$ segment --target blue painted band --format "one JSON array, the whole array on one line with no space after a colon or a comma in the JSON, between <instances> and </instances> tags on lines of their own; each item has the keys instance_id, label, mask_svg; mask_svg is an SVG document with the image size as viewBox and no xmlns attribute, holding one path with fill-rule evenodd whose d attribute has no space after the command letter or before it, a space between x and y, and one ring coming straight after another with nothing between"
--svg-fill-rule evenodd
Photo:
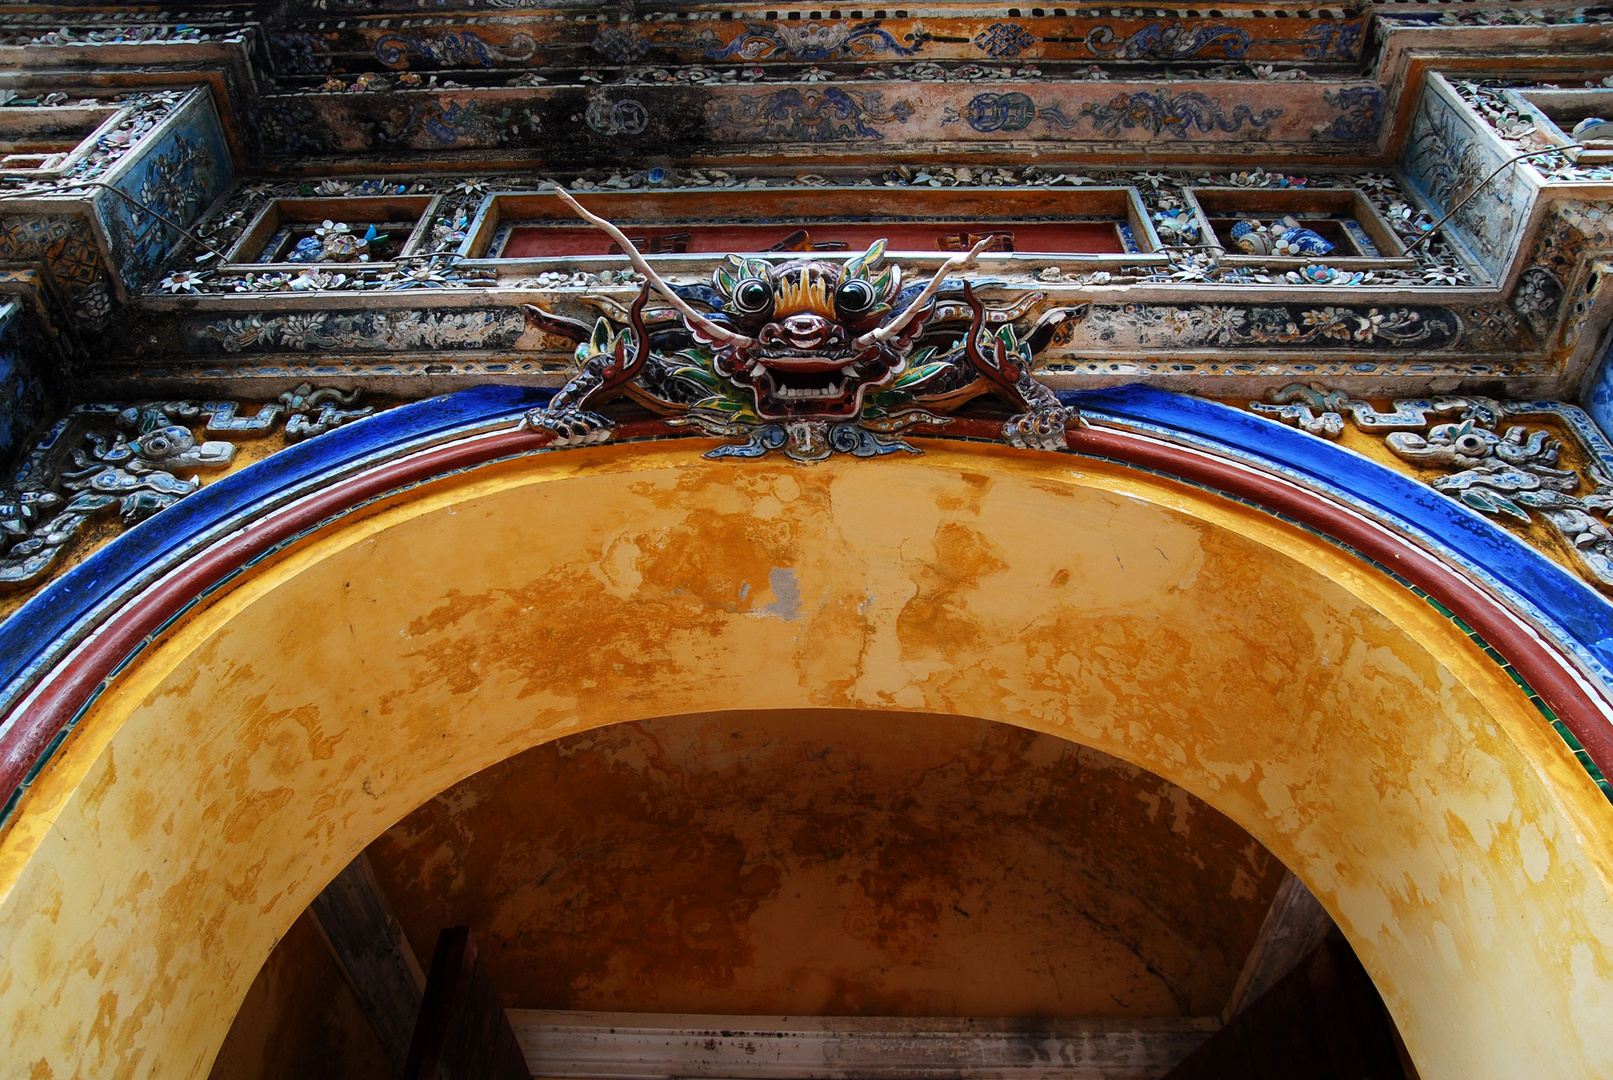
<instances>
[{"instance_id":1,"label":"blue painted band","mask_svg":"<svg viewBox=\"0 0 1613 1080\"><path fill-rule=\"evenodd\" d=\"M1320 489L1341 491L1384 521L1428 540L1461 564L1482 568L1535 611L1543 630L1593 660L1604 672L1613 670L1613 605L1583 580L1503 529L1418 481L1318 437L1229 406L1140 385L1059 394L1060 400L1088 411L1177 431L1225 449L1244 459L1264 460L1279 470L1305 478Z\"/></svg>"},{"instance_id":2,"label":"blue painted band","mask_svg":"<svg viewBox=\"0 0 1613 1080\"><path fill-rule=\"evenodd\" d=\"M1613 329L1610 329L1600 350L1598 363L1589 383L1585 397L1585 408L1608 437L1613 440Z\"/></svg>"},{"instance_id":3,"label":"blue painted band","mask_svg":"<svg viewBox=\"0 0 1613 1080\"><path fill-rule=\"evenodd\" d=\"M282 451L214 483L121 536L46 587L0 626L0 691L6 704L61 652L61 644L85 633L96 617L159 564L170 564L233 520L244 519L256 507L280 503L366 461L392 456L405 447L450 437L453 433L503 420L545 402L554 391L534 388L484 386L402 406ZM1141 386L1060 394L1062 400L1097 414L1181 433L1242 459L1264 460L1279 470L1310 479L1320 488L1342 491L1383 518L1439 545L1463 563L1486 568L1529 602L1551 632L1613 670L1613 607L1578 578L1501 529L1414 480L1324 440L1217 403Z\"/></svg>"}]
</instances>

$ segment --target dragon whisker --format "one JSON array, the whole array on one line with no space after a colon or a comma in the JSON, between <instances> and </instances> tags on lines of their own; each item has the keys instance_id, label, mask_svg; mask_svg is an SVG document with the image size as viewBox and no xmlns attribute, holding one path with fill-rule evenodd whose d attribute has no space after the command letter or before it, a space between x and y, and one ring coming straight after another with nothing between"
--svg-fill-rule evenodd
<instances>
[{"instance_id":1,"label":"dragon whisker","mask_svg":"<svg viewBox=\"0 0 1613 1080\"><path fill-rule=\"evenodd\" d=\"M557 185L553 190L560 200L586 221L609 236L621 249L635 269L644 275L646 279L689 323L716 341L742 348L755 345L754 339L734 332L715 323L692 307L677 294L638 251L635 245L611 222L587 210L568 192Z\"/></svg>"},{"instance_id":2,"label":"dragon whisker","mask_svg":"<svg viewBox=\"0 0 1613 1080\"><path fill-rule=\"evenodd\" d=\"M904 311L891 322L866 333L855 340L852 347L857 350L884 343L899 335L924 308L934 296L949 275L956 271L973 265L981 254L993 241L994 237L986 237L974 245L968 252L953 256L943 262L925 288Z\"/></svg>"}]
</instances>

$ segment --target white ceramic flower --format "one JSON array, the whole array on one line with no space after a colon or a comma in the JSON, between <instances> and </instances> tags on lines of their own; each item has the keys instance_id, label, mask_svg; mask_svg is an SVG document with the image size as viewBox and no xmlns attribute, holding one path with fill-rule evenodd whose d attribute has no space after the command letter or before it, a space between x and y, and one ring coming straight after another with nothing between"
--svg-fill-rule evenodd
<instances>
[{"instance_id":1,"label":"white ceramic flower","mask_svg":"<svg viewBox=\"0 0 1613 1080\"><path fill-rule=\"evenodd\" d=\"M177 294L181 293L198 294L202 291L200 286L207 276L205 272L197 271L178 271L167 274L159 284L159 288L164 291Z\"/></svg>"}]
</instances>

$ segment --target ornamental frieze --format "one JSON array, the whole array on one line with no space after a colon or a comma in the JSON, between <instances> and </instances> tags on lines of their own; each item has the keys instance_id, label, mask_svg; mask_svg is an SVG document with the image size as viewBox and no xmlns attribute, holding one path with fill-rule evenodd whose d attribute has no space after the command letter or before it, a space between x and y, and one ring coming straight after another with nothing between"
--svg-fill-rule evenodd
<instances>
[{"instance_id":1,"label":"ornamental frieze","mask_svg":"<svg viewBox=\"0 0 1613 1080\"><path fill-rule=\"evenodd\" d=\"M987 69L933 85L889 71L879 80L812 70L794 73L782 84L704 69L621 80L498 87L444 86L413 76L404 84L385 76L361 75L326 91L266 95L252 113L260 150L267 155L345 155L395 149L419 150L541 149L550 161L574 157L630 159L666 147L719 143L731 149L766 145L827 144L840 155L866 144L965 147L1006 140L1039 142L1081 152L1113 155L1118 144L1181 153L1211 145L1240 144L1257 133L1264 153L1284 148L1312 155L1357 156L1380 135L1381 91L1375 84L1290 81L1203 82L1175 91L1151 81L1030 81L1028 72L1010 66L983 91ZM640 120L606 131L600 122L600 95L611 105L631 109Z\"/></svg>"},{"instance_id":2,"label":"ornamental frieze","mask_svg":"<svg viewBox=\"0 0 1613 1080\"><path fill-rule=\"evenodd\" d=\"M270 62L280 78L323 76L333 71L516 70L541 63L559 67L636 64L856 62L901 59L1043 62L1066 61L1142 61L1342 64L1360 61L1367 20L1359 14L1324 14L1313 9L1252 17L1235 6L1220 17L1136 15L1045 17L1032 12L961 17L862 16L789 18L760 6L736 5L724 19L668 18L604 24L558 12L538 23L503 13L484 13L478 18L414 17L404 29L380 20L353 19L337 26L282 29L271 38ZM542 5L500 0L505 11Z\"/></svg>"},{"instance_id":3,"label":"ornamental frieze","mask_svg":"<svg viewBox=\"0 0 1613 1080\"><path fill-rule=\"evenodd\" d=\"M1169 170L1128 171L1030 166L1017 168L935 165L828 169L790 174L711 167L655 168L564 177L507 174L313 178L244 183L195 229L208 248L183 250L157 291L181 294L483 288L533 277L521 271L509 273L472 233L496 196L545 190L562 181L576 192L646 192L665 202L655 216L676 223L680 193L743 190L749 203L731 202L725 213L702 220L738 223L766 218L769 192L816 190L822 214L830 215L858 189L1016 193L1019 200L1043 199L1049 210L1091 189L1134 191L1144 221L1124 222L1131 231L1158 238L1146 249L1138 242L1104 267L1065 272L1059 263L1082 262L1077 255L1049 255L1032 264L1017 259L1017 273L1068 284L1111 285L1152 282L1180 285L1316 285L1465 286L1485 283L1442 238L1425 236L1432 220L1391 174L1380 172L1300 172L1255 168L1233 171ZM415 199L428 210L402 226L416 231L415 254L404 267L379 259L297 267L252 251L229 254L267 210L283 200L328 200L337 225L362 213L368 199ZM1210 220L1231 218L1277 228L1292 207L1312 202L1327 206L1349 236L1345 245L1253 256L1239 247L1228 219L1217 229ZM854 126L867 120L853 109L843 115L830 108L823 122ZM579 264L566 271L586 284L600 284L597 269ZM1374 241L1357 221L1364 217L1380 235Z\"/></svg>"},{"instance_id":4,"label":"ornamental frieze","mask_svg":"<svg viewBox=\"0 0 1613 1080\"><path fill-rule=\"evenodd\" d=\"M1506 354L1534 346L1530 321L1513 308L1475 291L1455 302L1426 303L1416 291L1482 284L1446 244L1426 236L1430 218L1385 173L1121 172L901 165L887 170L745 175L714 168L658 169L577 181L583 193L653 200L655 222L630 226L632 246L675 257L657 271L680 288L700 283L723 258L686 251L693 235L749 229L773 199L796 208L769 228L799 247L836 228L835 208L883 191L877 203L956 208L969 199L1002 212L1008 205L1112 207L1089 228L1113 231L1114 255L1034 255L1036 224L933 232L956 250L989 235L976 291L991 304L1018 307L1017 320L1066 311L1055 333L1037 346L1037 370L1087 373L1093 360L1112 365L1102 374L1215 371L1258 351L1301 376L1305 363L1355 356L1379 368L1393 354L1438 357L1457 375L1518 373L1530 365ZM529 302L585 328L602 315L626 327L632 292L644 279L615 256L548 259L520 253L548 242L553 187L533 191L531 176L503 175L312 179L244 185L197 229L207 249L188 256L158 284L165 301L130 346L142 364L167 363L175 355L438 353L448 373L553 371L581 338L536 332L516 311ZM336 370L356 375L370 367L345 357ZM803 206L820 207L826 224L801 216ZM785 248L742 257L778 261ZM375 206L403 220L377 223ZM911 238L897 262L914 258Z\"/></svg>"},{"instance_id":5,"label":"ornamental frieze","mask_svg":"<svg viewBox=\"0 0 1613 1080\"><path fill-rule=\"evenodd\" d=\"M1038 364L1061 365L1084 357L1143 358L1165 350L1191 350L1179 360L1207 359L1207 354L1251 349L1302 352L1313 361L1353 355L1375 358L1394 353L1462 355L1467 348L1487 353L1508 350L1527 336L1519 321L1482 305L1468 308L1425 305L1318 303L1122 304L1098 303L1051 289L1007 290L991 285L993 304L1016 304L1036 317L1057 310L1073 313L1047 343ZM182 320L172 346L139 344L133 354L159 358L167 347L201 355L373 351L489 352L506 356L555 351L554 334L530 334L514 306L436 308L403 307L240 313ZM598 292L547 300L545 305L578 320L590 309L627 321L618 283ZM516 300L540 290L520 290L505 299Z\"/></svg>"},{"instance_id":6,"label":"ornamental frieze","mask_svg":"<svg viewBox=\"0 0 1613 1080\"><path fill-rule=\"evenodd\" d=\"M202 353L354 351L358 350L413 351L506 350L514 347L527 328L514 308L491 309L481 308L468 310L318 311L283 314L254 314L186 322L184 340L189 349Z\"/></svg>"}]
</instances>

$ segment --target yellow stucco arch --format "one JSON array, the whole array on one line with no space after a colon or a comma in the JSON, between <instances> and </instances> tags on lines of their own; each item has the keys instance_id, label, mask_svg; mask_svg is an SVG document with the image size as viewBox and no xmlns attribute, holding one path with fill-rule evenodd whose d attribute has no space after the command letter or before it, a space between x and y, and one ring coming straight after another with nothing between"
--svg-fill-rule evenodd
<instances>
[{"instance_id":1,"label":"yellow stucco arch","mask_svg":"<svg viewBox=\"0 0 1613 1080\"><path fill-rule=\"evenodd\" d=\"M925 458L821 463L703 461L698 444L676 442L537 455L444 479L313 535L188 615L111 685L37 780L0 848L0 1036L8 1077L204 1076L240 1000L279 933L365 844L429 796L504 757L591 725L706 710L832 707L966 714L1052 732L1121 757L1184 786L1239 822L1297 872L1330 909L1377 981L1426 1080L1613 1076L1613 858L1607 805L1559 739L1494 662L1421 598L1328 543L1259 511L1119 465L961 444L933 444Z\"/></svg>"}]
</instances>

